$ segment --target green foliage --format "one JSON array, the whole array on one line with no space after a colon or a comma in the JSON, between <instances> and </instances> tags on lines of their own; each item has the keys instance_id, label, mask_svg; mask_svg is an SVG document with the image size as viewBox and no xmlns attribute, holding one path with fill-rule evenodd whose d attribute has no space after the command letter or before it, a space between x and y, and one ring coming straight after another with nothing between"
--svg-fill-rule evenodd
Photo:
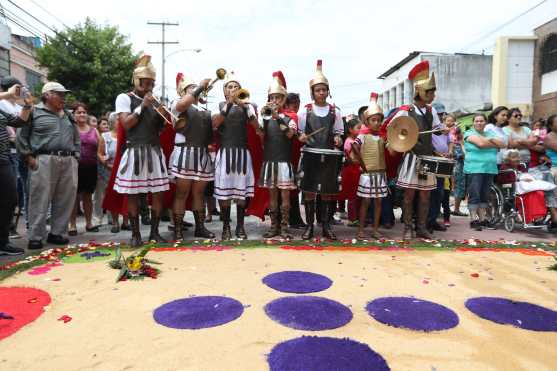
<instances>
[{"instance_id":1,"label":"green foliage","mask_svg":"<svg viewBox=\"0 0 557 371\"><path fill-rule=\"evenodd\" d=\"M126 37L120 34L117 27L105 25L98 25L92 20L87 18L84 23L60 32L37 51L37 58L40 65L48 69L48 79L62 83L66 88L72 90L72 94L68 97L67 101L79 100L85 102L90 107L90 114L100 115L113 109L116 96L120 93L130 88L132 74L136 57L132 51L132 45L128 43Z\"/></svg>"}]
</instances>

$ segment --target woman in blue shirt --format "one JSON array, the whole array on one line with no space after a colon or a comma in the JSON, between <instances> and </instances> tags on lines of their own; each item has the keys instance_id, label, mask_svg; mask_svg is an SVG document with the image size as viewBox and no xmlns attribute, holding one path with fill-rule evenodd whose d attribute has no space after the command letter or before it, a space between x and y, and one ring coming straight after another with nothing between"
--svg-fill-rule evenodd
<instances>
[{"instance_id":1,"label":"woman in blue shirt","mask_svg":"<svg viewBox=\"0 0 557 371\"><path fill-rule=\"evenodd\" d=\"M468 207L471 220L470 227L476 230L481 230L483 226L488 227L492 227L486 216L486 210L488 206L488 200L489 190L495 176L498 172L497 163L497 149L504 148L505 143L500 139L491 131L484 131L487 121L485 114L475 114L473 118L473 127L464 133L464 137L466 157L464 163L464 172L467 178Z\"/></svg>"}]
</instances>

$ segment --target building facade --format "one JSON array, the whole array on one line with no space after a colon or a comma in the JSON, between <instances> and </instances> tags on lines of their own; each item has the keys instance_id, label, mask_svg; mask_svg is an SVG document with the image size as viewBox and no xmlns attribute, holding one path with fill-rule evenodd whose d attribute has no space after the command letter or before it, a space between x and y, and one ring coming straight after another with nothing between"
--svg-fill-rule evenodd
<instances>
[{"instance_id":1,"label":"building facade","mask_svg":"<svg viewBox=\"0 0 557 371\"><path fill-rule=\"evenodd\" d=\"M428 60L430 65L430 71L435 73L437 86L436 101L444 104L448 112L476 110L491 102L491 91L492 57L487 55L469 54L455 54L414 51L377 78L383 80L383 90L379 97L379 103L386 111L404 104L410 104L413 100L413 87L412 82L408 80L408 73L418 63L424 60Z\"/></svg>"},{"instance_id":2,"label":"building facade","mask_svg":"<svg viewBox=\"0 0 557 371\"><path fill-rule=\"evenodd\" d=\"M533 116L535 119L540 118L546 118L550 115L557 114L557 18L552 20L536 28L534 32L537 38L535 42L533 62L533 81L532 88Z\"/></svg>"},{"instance_id":3,"label":"building facade","mask_svg":"<svg viewBox=\"0 0 557 371\"><path fill-rule=\"evenodd\" d=\"M47 81L47 71L39 66L36 59L36 49L41 46L40 38L34 37L29 37L12 34L10 29L7 25L0 23L0 78L9 75L16 77L26 86L32 91L38 86Z\"/></svg>"}]
</instances>

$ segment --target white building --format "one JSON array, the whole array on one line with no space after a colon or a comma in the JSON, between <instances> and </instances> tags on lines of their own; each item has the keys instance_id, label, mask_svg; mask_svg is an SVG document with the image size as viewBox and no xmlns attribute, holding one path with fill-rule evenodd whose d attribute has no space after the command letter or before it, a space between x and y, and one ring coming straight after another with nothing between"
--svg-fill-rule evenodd
<instances>
[{"instance_id":1,"label":"white building","mask_svg":"<svg viewBox=\"0 0 557 371\"><path fill-rule=\"evenodd\" d=\"M379 103L386 111L404 104L410 104L413 99L413 87L412 82L408 80L408 74L415 65L424 60L428 60L430 65L430 73L435 72L437 87L436 101L444 104L448 112L453 112L459 110L471 110L480 108L491 101L492 61L492 56L473 54L452 54L414 51L377 78L383 80L383 90L379 97Z\"/></svg>"}]
</instances>

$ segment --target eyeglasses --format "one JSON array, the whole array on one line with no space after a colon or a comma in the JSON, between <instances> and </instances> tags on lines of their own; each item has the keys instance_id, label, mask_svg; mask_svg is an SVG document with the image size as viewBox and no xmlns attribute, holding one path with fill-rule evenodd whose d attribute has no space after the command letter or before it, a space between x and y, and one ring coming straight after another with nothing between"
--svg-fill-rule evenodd
<instances>
[{"instance_id":1,"label":"eyeglasses","mask_svg":"<svg viewBox=\"0 0 557 371\"><path fill-rule=\"evenodd\" d=\"M513 114L512 117L519 118L524 117L520 114Z\"/></svg>"}]
</instances>

